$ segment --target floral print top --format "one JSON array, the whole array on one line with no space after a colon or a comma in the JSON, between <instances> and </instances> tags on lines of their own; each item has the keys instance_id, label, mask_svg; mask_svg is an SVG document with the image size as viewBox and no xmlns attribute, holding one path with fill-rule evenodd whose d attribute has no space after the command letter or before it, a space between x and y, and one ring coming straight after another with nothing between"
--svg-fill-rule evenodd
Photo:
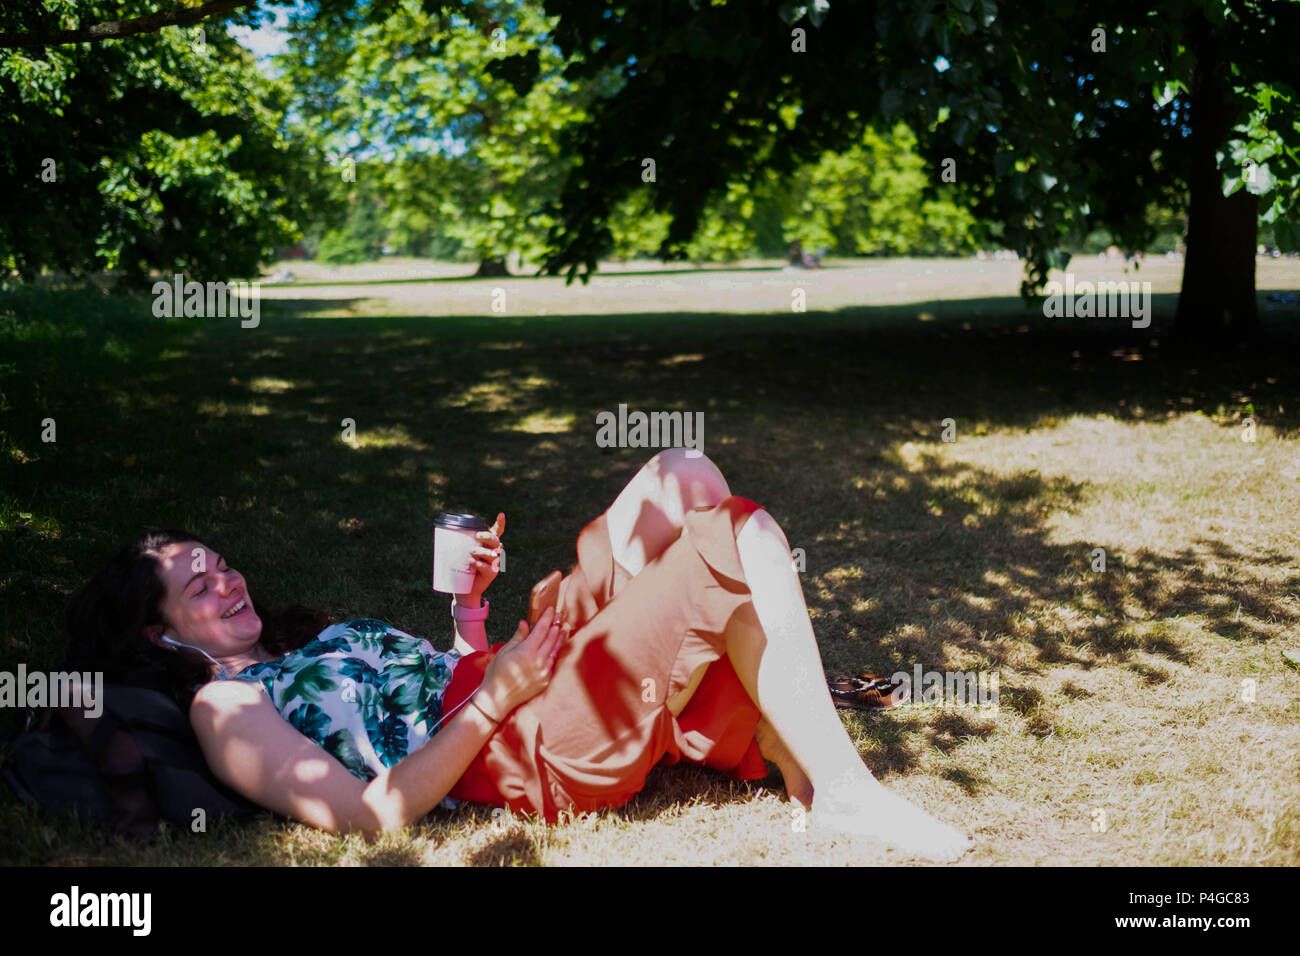
<instances>
[{"instance_id":1,"label":"floral print top","mask_svg":"<svg viewBox=\"0 0 1300 956\"><path fill-rule=\"evenodd\" d=\"M442 713L442 700L460 656L456 651L438 652L427 642L370 617L327 626L310 643L276 660L250 666L231 679L260 683L279 712L293 727L326 750L358 778L367 782L426 744L436 732ZM443 805L455 806L456 802L446 797Z\"/></svg>"}]
</instances>

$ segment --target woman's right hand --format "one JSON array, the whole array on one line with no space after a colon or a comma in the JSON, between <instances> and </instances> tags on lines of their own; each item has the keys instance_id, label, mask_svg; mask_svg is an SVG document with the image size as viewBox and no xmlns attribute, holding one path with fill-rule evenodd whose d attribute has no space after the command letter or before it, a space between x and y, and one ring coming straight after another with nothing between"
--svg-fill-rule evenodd
<instances>
[{"instance_id":1,"label":"woman's right hand","mask_svg":"<svg viewBox=\"0 0 1300 956\"><path fill-rule=\"evenodd\" d=\"M569 636L569 628L558 621L553 608L546 608L530 633L526 622L521 620L514 636L495 656L486 669L482 685L478 693L486 693L497 709L491 713L494 718L503 720L511 710L542 692L549 684L555 660L564 642Z\"/></svg>"}]
</instances>

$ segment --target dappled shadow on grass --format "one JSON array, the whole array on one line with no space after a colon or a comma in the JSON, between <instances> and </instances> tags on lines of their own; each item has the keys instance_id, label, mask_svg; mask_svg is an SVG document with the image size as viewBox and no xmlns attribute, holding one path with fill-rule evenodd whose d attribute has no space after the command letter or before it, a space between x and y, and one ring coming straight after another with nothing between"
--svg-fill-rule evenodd
<instances>
[{"instance_id":1,"label":"dappled shadow on grass","mask_svg":"<svg viewBox=\"0 0 1300 956\"><path fill-rule=\"evenodd\" d=\"M324 312L341 311L345 312L353 310L358 303L366 301L367 297L362 296L337 298L317 298L303 297L267 299L259 303L259 328L261 322L266 322L273 326L280 320L291 320ZM250 328L243 331L252 332L257 330Z\"/></svg>"},{"instance_id":2,"label":"dappled shadow on grass","mask_svg":"<svg viewBox=\"0 0 1300 956\"><path fill-rule=\"evenodd\" d=\"M739 492L764 504L786 525L793 543L826 537L827 522L856 514L865 549L849 534L834 544L836 565L878 558L899 575L898 593L950 602L977 633L1034 604L1077 597L1053 578L1062 567L1086 568L1086 555L1048 545L1040 533L1042 505L1076 502L1081 485L1027 475L996 477L932 457L920 472L903 470L891 452L903 440L934 445L943 417L989 427L1034 425L1071 414L1109 414L1123 420L1231 402L1245 381L1230 367L1205 370L1109 359L1101 333L1088 337L935 327L790 331L793 319L744 321L685 317L675 322L652 316L492 323L453 319L284 320L256 330L208 330L203 341L142 370L143 394L125 393L108 423L102 409L66 410L73 434L18 474L15 490L58 489L83 498L81 524L65 543L75 549L86 533L103 544L163 519L221 530L246 564L282 570L285 585L319 564L323 547L355 567L389 567L417 584L429 550L422 527L441 508L508 512L511 564L495 587L519 603L533 579L570 563L576 532L604 509L651 450L595 447L595 413L619 407L705 413L705 447ZM1098 575L1087 588L1103 606L1131 596L1152 613L1182 604L1221 619L1226 611L1202 607L1214 584L1200 580L1195 555L1160 558L1138 552L1124 575ZM1157 569L1184 576L1179 594L1156 595ZM1045 660L1080 658L1047 635L1038 635ZM967 569L964 580L933 571L928 555ZM1236 602L1260 618L1270 610L1241 588ZM1027 593L1019 599L985 578L991 570ZM844 486L846 478L870 475L871 498ZM107 510L96 488L109 477L119 495ZM897 622L870 611L857 620L872 630ZM1118 652L1102 627L1088 632L1103 650ZM831 546L809 551L814 572ZM358 433L355 447L342 438L349 419ZM558 333L581 326L582 345ZM5 541L16 552L48 545ZM1253 373L1268 388L1267 369ZM749 323L768 334L746 334Z\"/></svg>"},{"instance_id":3,"label":"dappled shadow on grass","mask_svg":"<svg viewBox=\"0 0 1300 956\"><path fill-rule=\"evenodd\" d=\"M929 748L946 755L970 739L987 739L997 729L990 716L954 708L937 708L930 711L926 721L918 726L907 724L897 711L855 713L849 720L849 725L864 734L869 742L865 756L867 764L875 776L886 779L893 774L905 774L914 770L920 765L922 753ZM976 788L982 784L981 777L965 776L961 786Z\"/></svg>"},{"instance_id":4,"label":"dappled shadow on grass","mask_svg":"<svg viewBox=\"0 0 1300 956\"><path fill-rule=\"evenodd\" d=\"M996 723L991 715L968 712L961 708L942 708L932 713L919 728L910 728L896 720L897 713L871 714L863 730L870 742L865 761L874 775L886 783L893 776L911 773L920 767L922 754L928 749L946 756L971 740L987 740L996 732ZM976 795L992 782L988 776L948 764L938 771L938 776L957 785L969 796Z\"/></svg>"},{"instance_id":5,"label":"dappled shadow on grass","mask_svg":"<svg viewBox=\"0 0 1300 956\"><path fill-rule=\"evenodd\" d=\"M657 819L674 807L691 801L717 806L750 802L759 789L781 792L783 788L780 772L771 764L769 777L743 781L702 765L683 760L675 764L661 764L652 769L642 790L626 804L610 811L621 819L632 822L649 822Z\"/></svg>"},{"instance_id":6,"label":"dappled shadow on grass","mask_svg":"<svg viewBox=\"0 0 1300 956\"><path fill-rule=\"evenodd\" d=\"M379 867L413 867L423 865L423 859L421 854L413 844L398 847L388 846L381 848L368 849L360 854L359 864L364 866Z\"/></svg>"},{"instance_id":7,"label":"dappled shadow on grass","mask_svg":"<svg viewBox=\"0 0 1300 956\"><path fill-rule=\"evenodd\" d=\"M534 842L525 830L518 828L511 828L497 832L493 829L484 845L473 851L469 858L470 864L475 866L536 865L541 861Z\"/></svg>"},{"instance_id":8,"label":"dappled shadow on grass","mask_svg":"<svg viewBox=\"0 0 1300 956\"><path fill-rule=\"evenodd\" d=\"M1209 575L1196 551L1126 553L1114 540L1055 542L1046 531L1049 514L1081 506L1089 481L1027 472L999 474L945 457L939 423L952 416L965 436L1000 428L1031 429L1075 415L1153 422L1191 410L1239 409L1248 398L1263 423L1288 436L1299 425L1290 340L1205 367L1168 360L1145 332L1027 328L1020 317L996 316L996 300L907 306L941 315L925 323L886 309L808 315L305 319L291 312L343 308L339 300L304 300L253 330L215 327L103 387L112 399L57 408L61 439L27 464L6 463L6 490L43 521L41 533L0 532L0 595L4 603L0 667L56 656L57 621L71 591L144 524L187 526L216 545L247 578L251 594L313 603L338 617L376 615L447 650L452 641L446 599L428 590L431 520L439 510L507 512L508 568L492 587L491 639L506 640L537 578L572 565L577 532L603 510L655 448L597 448L595 414L619 408L704 413L704 446L737 493L764 505L808 556L804 587L829 671L1000 666L1019 646L1039 667L1120 665L1153 682L1196 657L1169 618L1195 617L1201 631L1227 639L1267 641L1261 622L1297 624L1287 605L1247 573ZM905 774L930 746L944 752L992 732L974 716L938 715L913 734L887 714L864 716L872 769ZM743 801L758 782L741 785L699 767L657 768L650 788L620 812L651 818L693 786ZM1040 690L1004 684L1001 702L1026 718L1027 733L1046 737L1054 728ZM1220 538L1196 541L1230 572L1297 559L1275 549L1260 556ZM1105 573L1092 572L1089 552L1099 546L1113 556ZM981 315L965 330L948 319L967 306ZM1056 629L1047 610L1074 614L1068 633ZM959 775L948 778L969 791L981 781ZM343 440L350 419L357 442Z\"/></svg>"},{"instance_id":9,"label":"dappled shadow on grass","mask_svg":"<svg viewBox=\"0 0 1300 956\"><path fill-rule=\"evenodd\" d=\"M938 621L927 634L895 641L897 658L872 661L874 669L908 665L917 660L943 666L943 650L960 649L1002 664L1003 652L986 639L1001 633L1030 641L1045 664L1066 661L1089 668L1102 659L1123 659L1138 650L1184 664L1192 661L1177 639L1156 631L1128 633L1126 624L1197 614L1204 630L1231 638L1269 639L1260 621L1296 622L1296 616L1258 583L1207 575L1203 557L1188 549L1167 556L1140 549L1120 558L1121 546L1106 539L1064 544L1050 541L1042 524L1050 510L1078 507L1084 485L1059 478L1046 479L1033 473L1002 476L963 463L946 462L939 451L919 455L923 464L914 471L888 466L875 468L862 500L867 510L853 517L852 530L839 535L834 563L882 569L881 582L865 585L860 596L874 598L878 609L857 613L853 619L869 632L880 634L912 619L928 624L938 619L955 619L960 626L946 628ZM1047 607L1069 608L1092 618L1071 628L1071 646L1028 615ZM1217 540L1213 552L1229 568L1253 564L1254 555ZM1092 551L1100 546L1112 556L1105 572L1092 570Z\"/></svg>"}]
</instances>

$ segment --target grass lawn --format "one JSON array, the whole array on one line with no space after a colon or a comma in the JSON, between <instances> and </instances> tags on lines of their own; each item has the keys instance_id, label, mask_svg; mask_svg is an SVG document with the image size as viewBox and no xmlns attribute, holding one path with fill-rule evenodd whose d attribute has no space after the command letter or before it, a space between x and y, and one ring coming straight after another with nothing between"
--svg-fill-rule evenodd
<instances>
[{"instance_id":1,"label":"grass lawn","mask_svg":"<svg viewBox=\"0 0 1300 956\"><path fill-rule=\"evenodd\" d=\"M58 619L71 592L145 524L187 527L212 541L246 577L258 604L300 601L345 618L374 615L448 650L453 639L446 598L428 589L432 518L441 509L507 513L508 570L493 586L489 639L507 640L537 578L572 564L577 535L655 450L597 448L595 414L619 407L705 413L704 448L738 493L765 505L807 557L803 585L827 671L997 670L1002 698L997 712L917 707L843 717L867 765L889 786L977 836L962 864L1300 864L1300 676L1280 654L1300 647L1300 401L1295 376L1300 307L1268 301L1267 291L1300 289L1297 260L1259 263L1263 344L1198 365L1169 357L1166 332L1182 264L1153 260L1136 276L1113 264L1078 261L1077 277L1149 279L1157 296L1153 327L1134 331L1124 319L1048 319L1018 303L1019 263L842 261L821 272L791 273L767 263L711 272L626 266L583 287L556 279L465 280L453 271L321 273L290 263L305 282L264 288L259 327L244 330L237 319L154 320L150 300L68 292L0 296L0 669L60 666ZM493 818L485 806L435 811L418 827L370 841L272 821L193 834L172 829L144 848L32 812L0 786L0 861L9 864L516 864L879 863L906 859L865 842L815 843L795 829L778 775L746 784L686 764L657 768L629 806L554 826ZM791 312L793 288L805 289L808 312ZM57 443L40 441L44 418L56 420ZM344 418L355 420L356 446L341 440ZM1107 570L1092 571L1093 549L1106 549ZM1241 441L1245 416L1256 420L1255 442ZM957 440L940 439L950 417Z\"/></svg>"}]
</instances>

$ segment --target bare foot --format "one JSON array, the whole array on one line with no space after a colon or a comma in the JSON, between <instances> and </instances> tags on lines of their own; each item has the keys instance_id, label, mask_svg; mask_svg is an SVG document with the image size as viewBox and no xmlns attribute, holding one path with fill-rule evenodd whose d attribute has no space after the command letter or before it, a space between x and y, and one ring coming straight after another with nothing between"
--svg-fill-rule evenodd
<instances>
[{"instance_id":1,"label":"bare foot","mask_svg":"<svg viewBox=\"0 0 1300 956\"><path fill-rule=\"evenodd\" d=\"M812 807L814 792L813 785L775 730L765 717L761 717L755 731L755 738L758 742L761 755L767 760L776 763L781 772L788 796L793 800L799 801L806 810Z\"/></svg>"},{"instance_id":2,"label":"bare foot","mask_svg":"<svg viewBox=\"0 0 1300 956\"><path fill-rule=\"evenodd\" d=\"M808 820L812 831L870 837L905 853L940 862L953 862L974 846L972 836L937 819L886 788L873 778L867 777L849 785L820 789Z\"/></svg>"}]
</instances>

